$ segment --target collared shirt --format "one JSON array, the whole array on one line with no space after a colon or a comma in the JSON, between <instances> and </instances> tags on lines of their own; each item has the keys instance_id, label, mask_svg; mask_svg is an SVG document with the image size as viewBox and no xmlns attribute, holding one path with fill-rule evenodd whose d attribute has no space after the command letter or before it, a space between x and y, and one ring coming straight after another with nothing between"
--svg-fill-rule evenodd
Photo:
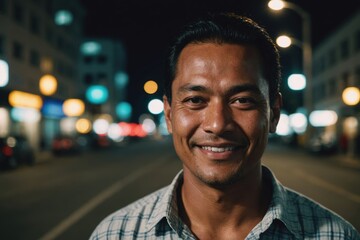
<instances>
[{"instance_id":1,"label":"collared shirt","mask_svg":"<svg viewBox=\"0 0 360 240\"><path fill-rule=\"evenodd\" d=\"M285 187L277 180L269 169L263 166L263 177L272 184L273 188L272 200L266 213L261 222L258 223L247 236L245 240L266 239L282 239L319 239L317 240L333 239L360 240L360 234L352 225L336 214L308 198ZM189 228L183 222L179 216L177 200L177 191L183 181L183 175L181 171L169 186L163 188L117 211L106 218L99 224L91 236L90 240L109 239L196 239Z\"/></svg>"}]
</instances>

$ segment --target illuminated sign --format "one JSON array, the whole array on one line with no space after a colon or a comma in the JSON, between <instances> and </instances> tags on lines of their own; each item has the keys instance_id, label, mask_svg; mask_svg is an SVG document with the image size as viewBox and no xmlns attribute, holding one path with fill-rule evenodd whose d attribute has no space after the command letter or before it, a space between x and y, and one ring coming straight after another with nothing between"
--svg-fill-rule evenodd
<instances>
[{"instance_id":1,"label":"illuminated sign","mask_svg":"<svg viewBox=\"0 0 360 240\"><path fill-rule=\"evenodd\" d=\"M14 121L23 122L34 123L39 121L41 117L41 116L40 112L36 109L30 108L26 108L16 107L11 109L11 116Z\"/></svg>"},{"instance_id":2,"label":"illuminated sign","mask_svg":"<svg viewBox=\"0 0 360 240\"><path fill-rule=\"evenodd\" d=\"M41 111L44 117L53 118L61 118L65 117L65 115L62 108L63 106L63 101L59 100L45 98L44 101Z\"/></svg>"},{"instance_id":3,"label":"illuminated sign","mask_svg":"<svg viewBox=\"0 0 360 240\"><path fill-rule=\"evenodd\" d=\"M16 107L21 107L32 108L40 110L43 104L42 98L39 96L34 94L18 91L12 91L11 93L10 91L9 97L8 99L11 106Z\"/></svg>"}]
</instances>

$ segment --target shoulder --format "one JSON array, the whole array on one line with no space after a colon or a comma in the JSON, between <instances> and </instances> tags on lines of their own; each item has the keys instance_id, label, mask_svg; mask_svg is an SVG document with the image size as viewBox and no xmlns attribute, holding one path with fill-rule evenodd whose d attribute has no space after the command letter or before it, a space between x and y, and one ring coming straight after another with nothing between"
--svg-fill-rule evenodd
<instances>
[{"instance_id":1,"label":"shoulder","mask_svg":"<svg viewBox=\"0 0 360 240\"><path fill-rule=\"evenodd\" d=\"M297 221L297 230L301 232L304 237L310 237L306 235L312 235L321 236L325 239L360 239L359 232L347 221L339 215L315 201L291 189L285 188L286 193L287 197L287 202L286 215L293 221Z\"/></svg>"},{"instance_id":2,"label":"shoulder","mask_svg":"<svg viewBox=\"0 0 360 240\"><path fill-rule=\"evenodd\" d=\"M295 236L301 239L360 239L359 232L348 222L339 215L312 199L283 185L277 180L272 172L268 168L264 167L264 177L266 181L271 182L273 191L272 200L268 212L270 218L280 220L281 224L277 226L283 226Z\"/></svg>"},{"instance_id":3,"label":"shoulder","mask_svg":"<svg viewBox=\"0 0 360 240\"><path fill-rule=\"evenodd\" d=\"M133 236L142 232L146 231L148 222L155 210L159 208L161 204L159 203L162 199L168 187L165 187L142 198L126 206L111 214L103 220L99 224L94 231L90 239L120 239L124 236Z\"/></svg>"}]
</instances>

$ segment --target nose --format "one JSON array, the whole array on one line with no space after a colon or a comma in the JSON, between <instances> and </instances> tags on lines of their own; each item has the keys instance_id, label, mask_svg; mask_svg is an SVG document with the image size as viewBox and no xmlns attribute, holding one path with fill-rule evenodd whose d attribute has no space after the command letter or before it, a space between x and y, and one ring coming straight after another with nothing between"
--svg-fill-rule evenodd
<instances>
[{"instance_id":1,"label":"nose","mask_svg":"<svg viewBox=\"0 0 360 240\"><path fill-rule=\"evenodd\" d=\"M232 111L229 105L228 105L222 101L218 101L211 103L207 106L205 114L202 125L203 125L203 130L208 133L211 133L216 135L220 135L226 132L229 132L234 130L235 128L235 124Z\"/></svg>"}]
</instances>

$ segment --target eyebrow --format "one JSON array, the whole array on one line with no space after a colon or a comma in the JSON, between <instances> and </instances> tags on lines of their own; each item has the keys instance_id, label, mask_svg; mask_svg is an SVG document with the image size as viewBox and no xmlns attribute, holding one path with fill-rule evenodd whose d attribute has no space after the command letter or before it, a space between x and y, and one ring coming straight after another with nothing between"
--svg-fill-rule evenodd
<instances>
[{"instance_id":1,"label":"eyebrow","mask_svg":"<svg viewBox=\"0 0 360 240\"><path fill-rule=\"evenodd\" d=\"M234 95L241 92L252 92L256 94L261 94L261 92L258 86L254 84L240 84L242 85L237 85L232 87L226 91L226 95L230 95L228 96ZM193 92L191 91L198 92L210 92L212 91L208 88L202 85L187 84L180 87L179 90L180 93L187 92Z\"/></svg>"}]
</instances>

